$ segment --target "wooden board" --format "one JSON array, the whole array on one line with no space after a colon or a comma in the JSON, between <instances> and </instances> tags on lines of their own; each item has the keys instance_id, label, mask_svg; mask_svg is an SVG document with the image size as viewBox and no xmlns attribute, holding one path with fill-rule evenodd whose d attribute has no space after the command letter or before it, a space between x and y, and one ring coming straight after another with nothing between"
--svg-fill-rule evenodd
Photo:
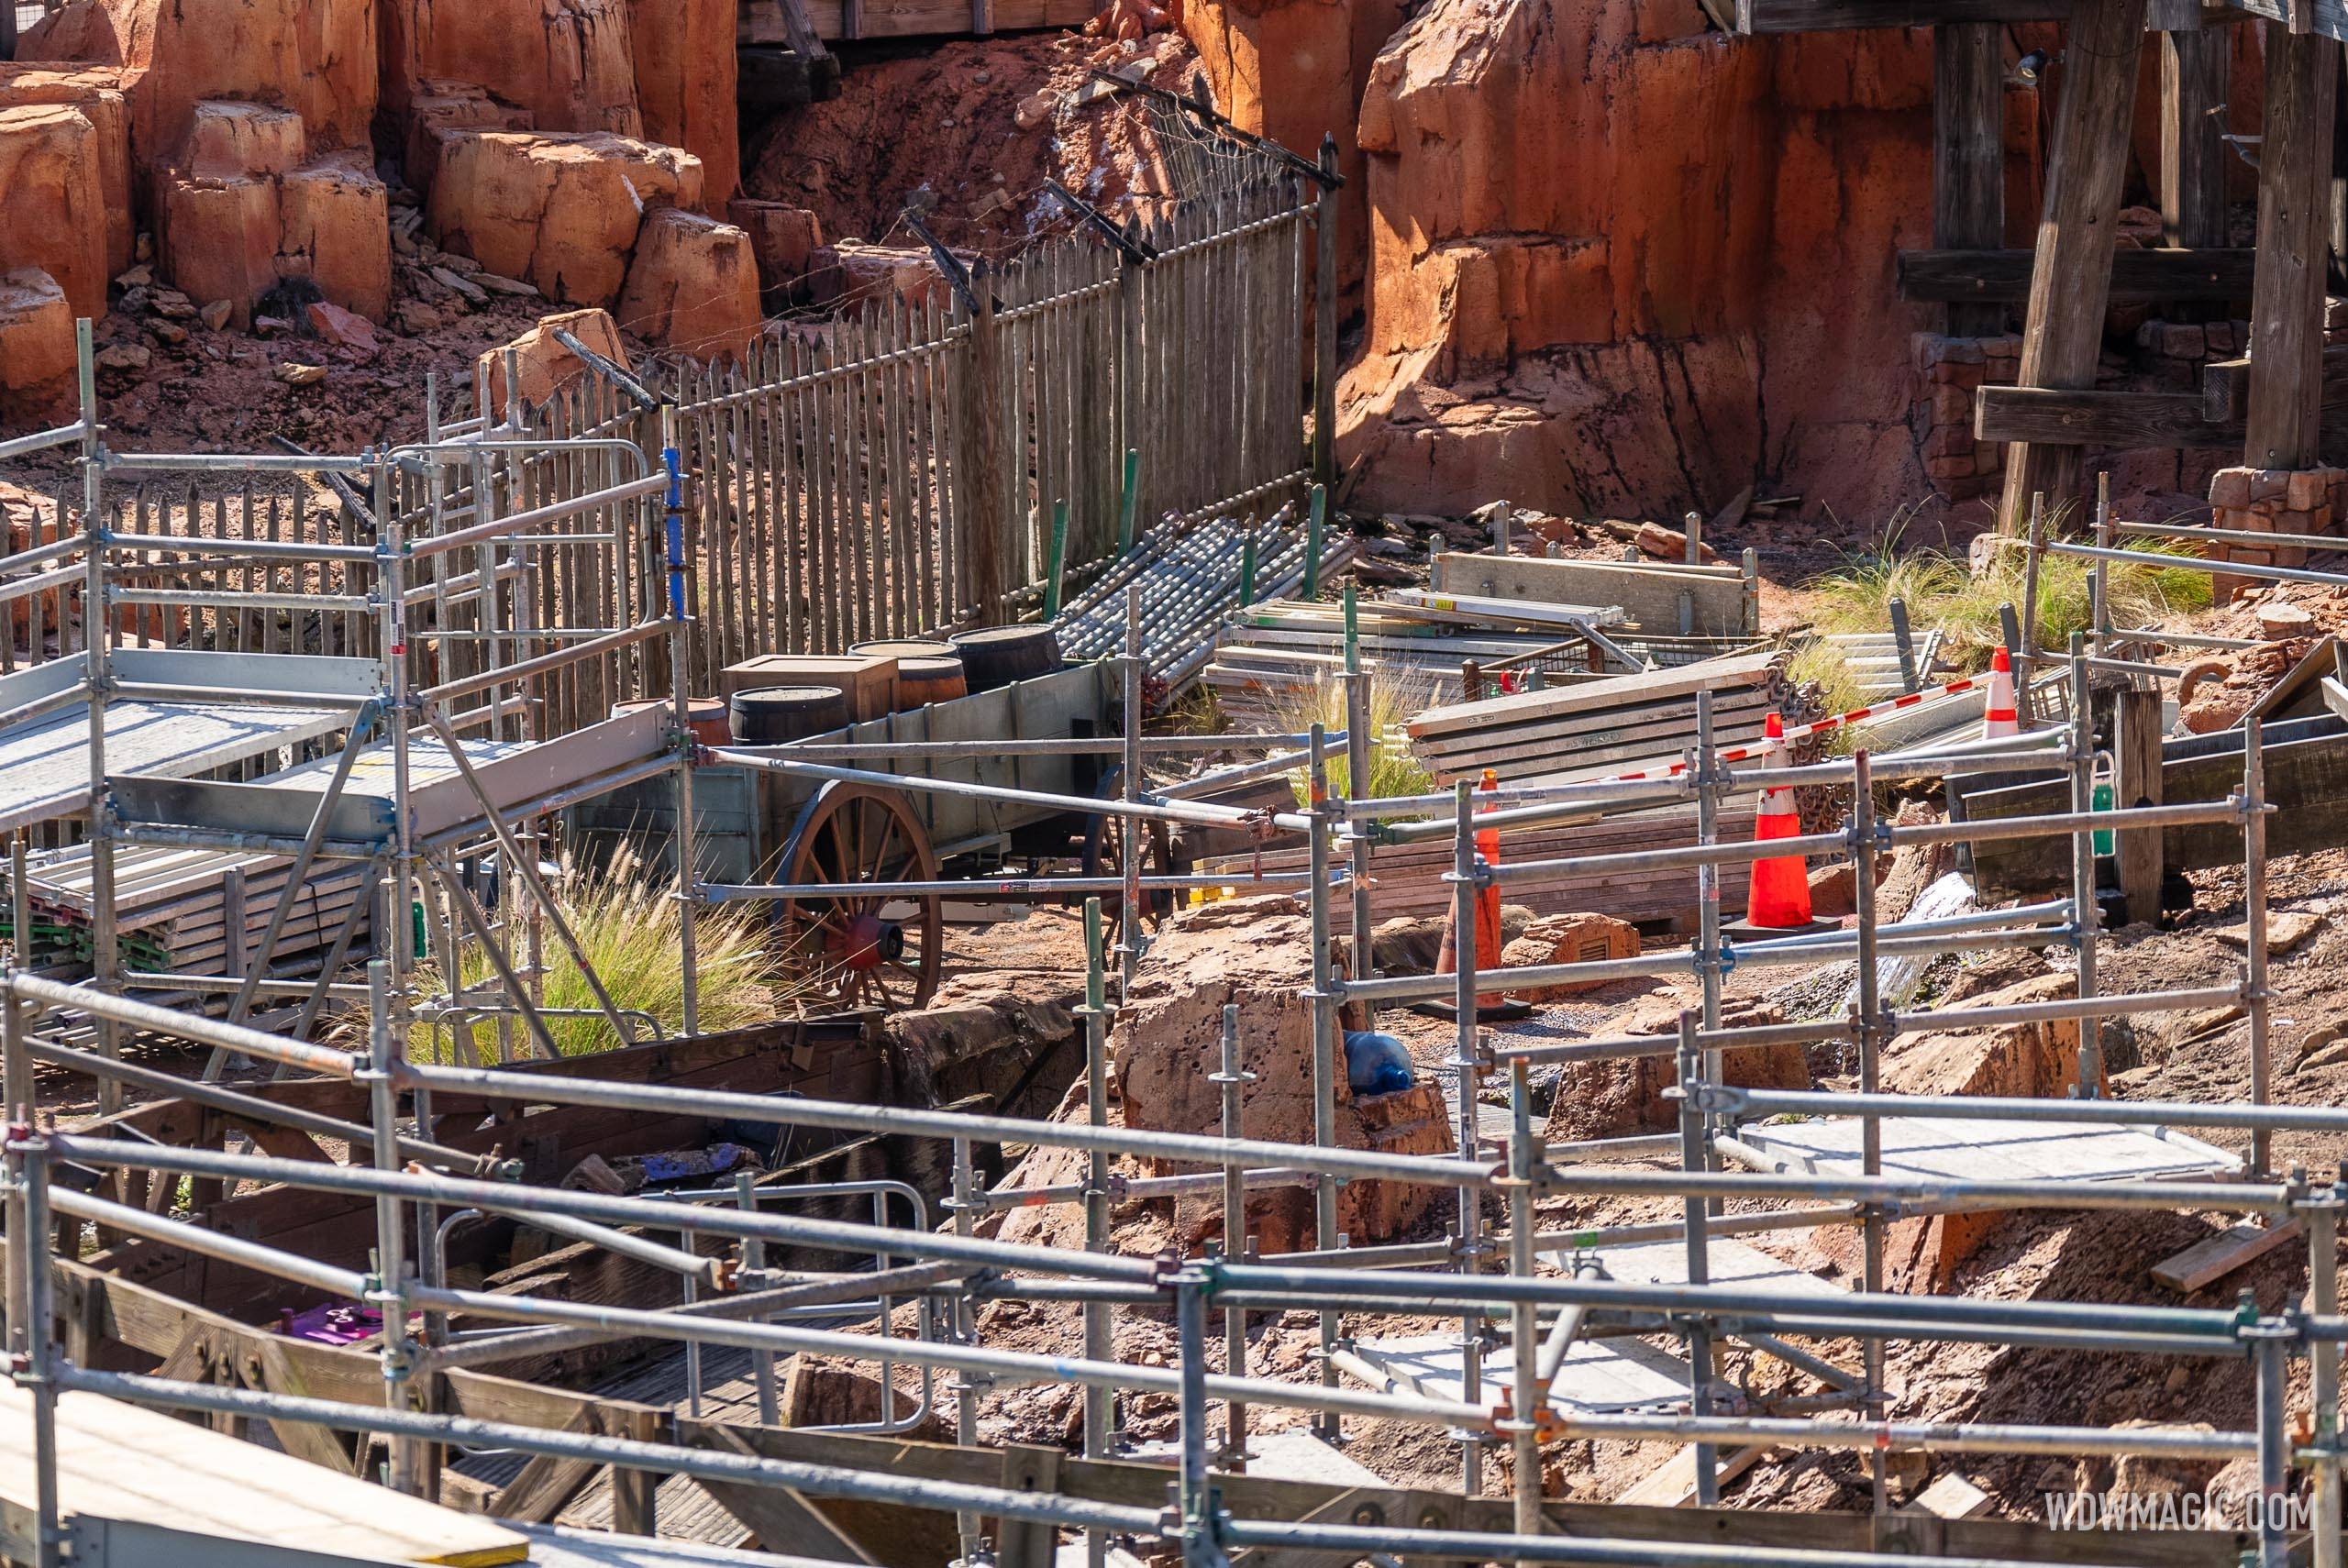
<instances>
[{"instance_id":1,"label":"wooden board","mask_svg":"<svg viewBox=\"0 0 2348 1568\"><path fill-rule=\"evenodd\" d=\"M2113 301L2226 301L2248 298L2252 288L2254 250L2248 247L2213 249L2127 249L2111 252L2110 291ZM2019 303L2027 299L2035 252L2029 249L1911 250L1898 253L1898 286L1903 298L1920 302L1961 303L1972 302Z\"/></svg>"},{"instance_id":2,"label":"wooden board","mask_svg":"<svg viewBox=\"0 0 2348 1568\"><path fill-rule=\"evenodd\" d=\"M2231 1154L2172 1131L2046 1121L1881 1117L1883 1173L1890 1176L1988 1182L2025 1180L2115 1180L2191 1176L2226 1176L2238 1173L2242 1162ZM1744 1126L1738 1140L1791 1169L1828 1175L1850 1175L1861 1168L1863 1127L1859 1118Z\"/></svg>"},{"instance_id":3,"label":"wooden board","mask_svg":"<svg viewBox=\"0 0 2348 1568\"><path fill-rule=\"evenodd\" d=\"M2153 1266L2150 1275L2157 1283L2181 1294L2192 1294L2303 1233L2298 1219L2277 1225L2246 1221L2227 1227Z\"/></svg>"},{"instance_id":4,"label":"wooden board","mask_svg":"<svg viewBox=\"0 0 2348 1568\"><path fill-rule=\"evenodd\" d=\"M2268 798L2281 808L2267 820L2268 850L2271 857L2339 846L2348 840L2348 728L2329 714L2267 725L2263 753ZM2162 798L2166 804L2221 802L2241 786L2243 767L2241 730L2163 742ZM2049 855L2045 839L2017 839L1976 845L1971 852L1977 889L1989 902L2069 887L2069 855ZM2163 864L2171 869L2199 870L2242 864L2243 834L2238 823L2219 822L2163 829ZM2068 781L2048 780L1980 789L1959 797L1966 818L1999 818L2067 810Z\"/></svg>"},{"instance_id":5,"label":"wooden board","mask_svg":"<svg viewBox=\"0 0 2348 1568\"><path fill-rule=\"evenodd\" d=\"M1544 1499L1542 1509L1547 1528L1558 1534L1598 1539L1851 1551L1877 1551L1877 1523L1862 1513L1800 1513L1746 1509L1677 1509ZM1295 1520L1351 1495L1379 1511L1374 1517L1436 1529L1506 1534L1512 1528L1511 1500L1507 1496L1466 1498L1453 1489L1392 1487L1378 1492L1337 1483L1282 1479L1252 1474L1217 1476L1222 1501L1236 1518ZM895 1438L746 1427L738 1434L765 1456L981 1485L1001 1485L1000 1453ZM2084 1564L2108 1563L2111 1557L2110 1540L2092 1532L2054 1530L2040 1524L1987 1518L1947 1521L1937 1549L1953 1557ZM1062 1493L1087 1500L1155 1509L1165 1505L1168 1474L1163 1465L1069 1457L1058 1468ZM2232 1530L2147 1530L2130 1533L2127 1556L2133 1568L2237 1568L2237 1556L2255 1538ZM680 1421L684 1441L701 1442L711 1422Z\"/></svg>"},{"instance_id":6,"label":"wooden board","mask_svg":"<svg viewBox=\"0 0 2348 1568\"><path fill-rule=\"evenodd\" d=\"M1770 649L1678 668L1576 684L1572 686L1427 709L1407 722L1406 730L1415 739L1585 713L1693 694L1705 689L1719 691L1763 684L1778 657Z\"/></svg>"},{"instance_id":7,"label":"wooden board","mask_svg":"<svg viewBox=\"0 0 2348 1568\"><path fill-rule=\"evenodd\" d=\"M1683 593L1690 599L1696 635L1740 634L1749 628L1744 577L1739 568L1441 553L1432 559L1430 583L1435 592L1563 604L1620 607L1629 624L1670 635L1681 632L1680 603Z\"/></svg>"},{"instance_id":8,"label":"wooden board","mask_svg":"<svg viewBox=\"0 0 2348 1568\"><path fill-rule=\"evenodd\" d=\"M150 1409L83 1392L66 1392L57 1404L58 1469L62 1511L282 1548L475 1568L525 1560L528 1541L493 1521L437 1507ZM0 1496L27 1507L34 1501L31 1396L10 1383L0 1380Z\"/></svg>"},{"instance_id":9,"label":"wooden board","mask_svg":"<svg viewBox=\"0 0 2348 1568\"><path fill-rule=\"evenodd\" d=\"M2231 447L2241 441L2243 427L2240 421L2209 419L2203 394L2192 392L2150 392L1984 386L1976 392L1975 439L1999 443L2018 441L2102 447L2108 448Z\"/></svg>"},{"instance_id":10,"label":"wooden board","mask_svg":"<svg viewBox=\"0 0 2348 1568\"><path fill-rule=\"evenodd\" d=\"M1680 1508L1691 1507L1699 1500L1694 1447L1683 1447L1663 1464L1649 1473L1614 1501L1620 1505ZM1769 1445L1750 1445L1717 1456L1714 1474L1723 1484L1744 1473L1769 1452Z\"/></svg>"},{"instance_id":11,"label":"wooden board","mask_svg":"<svg viewBox=\"0 0 2348 1568\"><path fill-rule=\"evenodd\" d=\"M1550 1405L1566 1415L1630 1411L1669 1406L1689 1397L1689 1374L1685 1364L1634 1337L1576 1340L1551 1388ZM1456 1332L1356 1342L1356 1353L1393 1379L1396 1386L1428 1398L1456 1401L1464 1397L1464 1356ZM1504 1342L1482 1355L1479 1388L1486 1407L1496 1406L1513 1375L1512 1347Z\"/></svg>"}]
</instances>

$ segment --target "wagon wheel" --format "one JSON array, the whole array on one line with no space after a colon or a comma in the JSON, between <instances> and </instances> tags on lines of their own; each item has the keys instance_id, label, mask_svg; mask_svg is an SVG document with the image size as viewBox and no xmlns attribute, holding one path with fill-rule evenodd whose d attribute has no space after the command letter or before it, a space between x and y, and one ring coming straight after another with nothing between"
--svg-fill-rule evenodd
<instances>
[{"instance_id":1,"label":"wagon wheel","mask_svg":"<svg viewBox=\"0 0 2348 1568\"><path fill-rule=\"evenodd\" d=\"M1169 827L1164 821L1137 821L1115 816L1087 816L1080 872L1087 877L1121 875L1125 866L1125 845L1137 840L1141 846L1141 871L1144 876L1174 874L1174 861ZM1151 889L1141 893L1142 916L1153 930L1176 908L1177 895L1168 889ZM1100 894L1104 921L1104 944L1113 947L1123 937L1124 896L1120 891ZM1095 791L1096 798L1113 799L1123 796L1122 767L1113 767Z\"/></svg>"},{"instance_id":2,"label":"wagon wheel","mask_svg":"<svg viewBox=\"0 0 2348 1568\"><path fill-rule=\"evenodd\" d=\"M856 889L857 885L936 879L939 867L924 827L899 791L835 780L825 784L801 809L783 856L786 883L836 885L839 895L783 900L774 915L784 957L809 980L821 1004L844 1010L865 1007L896 1010L925 1005L937 988L942 953L941 900L935 895L916 898Z\"/></svg>"}]
</instances>

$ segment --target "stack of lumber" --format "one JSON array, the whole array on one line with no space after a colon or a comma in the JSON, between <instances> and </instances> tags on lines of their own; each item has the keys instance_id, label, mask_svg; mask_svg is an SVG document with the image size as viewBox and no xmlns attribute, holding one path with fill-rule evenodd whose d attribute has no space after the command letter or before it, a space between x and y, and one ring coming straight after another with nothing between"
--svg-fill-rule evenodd
<instances>
[{"instance_id":1,"label":"stack of lumber","mask_svg":"<svg viewBox=\"0 0 2348 1568\"><path fill-rule=\"evenodd\" d=\"M1692 870L1662 873L1567 869L1504 889L1503 899L1543 915L1596 911L1641 925L1686 927L1696 918L1697 874ZM1512 863L1684 846L1697 843L1696 809L1691 805L1656 809L1594 821L1561 823L1510 834L1502 840L1504 860ZM1455 848L1449 838L1415 844L1377 846L1372 853L1372 908L1377 919L1441 915L1449 906L1451 887L1441 878L1452 869ZM1749 793L1722 802L1717 835L1722 843L1743 843L1751 839L1755 801ZM1240 892L1258 862L1252 853L1202 861L1197 868L1205 874L1228 874ZM1750 867L1739 864L1722 868L1723 908L1734 912L1744 910ZM1303 870L1307 852L1299 848L1265 851L1259 861L1264 870Z\"/></svg>"},{"instance_id":2,"label":"stack of lumber","mask_svg":"<svg viewBox=\"0 0 2348 1568\"><path fill-rule=\"evenodd\" d=\"M1697 741L1697 693L1711 691L1715 745L1727 747L1761 738L1767 713L1776 710L1792 725L1810 716L1799 692L1784 673L1784 655L1764 649L1689 665L1427 709L1406 723L1413 752L1443 784L1494 771L1501 780L1560 782L1600 778L1677 759Z\"/></svg>"},{"instance_id":3,"label":"stack of lumber","mask_svg":"<svg viewBox=\"0 0 2348 1568\"><path fill-rule=\"evenodd\" d=\"M1886 632L1831 635L1822 639L1837 650L1859 690L1863 705L1896 696L1913 689L1905 680L1896 634ZM1935 627L1911 640L1911 657L1919 685L1929 683L1944 637L1944 628Z\"/></svg>"},{"instance_id":4,"label":"stack of lumber","mask_svg":"<svg viewBox=\"0 0 2348 1568\"><path fill-rule=\"evenodd\" d=\"M1488 671L1501 666L1526 676L1537 668L1545 683L1589 678L1589 645L1567 628L1527 625L1506 617L1467 616L1439 606L1378 600L1357 604L1357 625L1363 663L1378 683L1397 683L1409 706L1459 698L1462 664L1475 663ZM1228 620L1202 677L1229 718L1248 725L1278 727L1311 703L1305 694L1344 670L1343 608L1332 603L1279 599L1255 607ZM1605 610L1578 611L1600 626L1616 618Z\"/></svg>"},{"instance_id":5,"label":"stack of lumber","mask_svg":"<svg viewBox=\"0 0 2348 1568\"><path fill-rule=\"evenodd\" d=\"M1550 604L1612 606L1623 612L1617 623L1632 633L1665 636L1737 636L1758 632L1757 586L1739 567L1536 558L1512 555L1441 553L1432 559L1431 586L1436 592L1502 601L1526 601Z\"/></svg>"},{"instance_id":6,"label":"stack of lumber","mask_svg":"<svg viewBox=\"0 0 2348 1568\"><path fill-rule=\"evenodd\" d=\"M242 975L254 956L273 911L286 891L287 858L158 846L123 845L116 854L116 922L125 966L140 970L203 975ZM42 966L87 966L93 955L92 867L87 845L32 856L28 862L28 894L34 918L33 962ZM272 955L271 968L283 971L305 958L314 965L334 943L353 903L364 892L366 867L351 862L318 862L298 891ZM232 942L229 909L241 885L241 936ZM361 910L356 940L363 943L369 913Z\"/></svg>"}]
</instances>

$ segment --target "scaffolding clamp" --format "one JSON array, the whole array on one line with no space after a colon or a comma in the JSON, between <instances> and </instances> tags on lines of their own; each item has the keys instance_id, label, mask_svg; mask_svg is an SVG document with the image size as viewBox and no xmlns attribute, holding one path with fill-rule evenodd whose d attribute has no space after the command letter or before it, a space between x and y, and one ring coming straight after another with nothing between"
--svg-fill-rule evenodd
<instances>
[{"instance_id":1,"label":"scaffolding clamp","mask_svg":"<svg viewBox=\"0 0 2348 1568\"><path fill-rule=\"evenodd\" d=\"M1545 1399L1538 1403L1528 1419L1521 1419L1513 1409L1512 1386L1503 1382L1498 1388L1498 1399L1488 1423L1490 1431L1495 1436L1511 1437L1530 1430L1538 1442L1559 1441L1567 1436L1566 1423L1558 1411Z\"/></svg>"}]
</instances>

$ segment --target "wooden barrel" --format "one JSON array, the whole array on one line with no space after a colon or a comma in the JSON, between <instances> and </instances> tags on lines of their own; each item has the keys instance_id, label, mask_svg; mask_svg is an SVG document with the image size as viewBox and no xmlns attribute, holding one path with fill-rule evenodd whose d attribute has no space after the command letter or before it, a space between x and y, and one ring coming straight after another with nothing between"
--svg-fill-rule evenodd
<instances>
[{"instance_id":1,"label":"wooden barrel","mask_svg":"<svg viewBox=\"0 0 2348 1568\"><path fill-rule=\"evenodd\" d=\"M943 657L900 657L897 699L901 712L964 696L968 690L964 661L949 655Z\"/></svg>"},{"instance_id":2,"label":"wooden barrel","mask_svg":"<svg viewBox=\"0 0 2348 1568\"><path fill-rule=\"evenodd\" d=\"M954 646L947 641L933 639L896 639L862 642L851 645L847 651L850 656L871 657L888 657L900 659L949 657L956 656Z\"/></svg>"},{"instance_id":3,"label":"wooden barrel","mask_svg":"<svg viewBox=\"0 0 2348 1568\"><path fill-rule=\"evenodd\" d=\"M688 699L688 728L695 742L707 746L723 746L733 744L734 734L726 701L716 697L695 697ZM648 709L667 710L672 706L672 699L653 698L619 702L611 708L610 716L615 718Z\"/></svg>"},{"instance_id":4,"label":"wooden barrel","mask_svg":"<svg viewBox=\"0 0 2348 1568\"><path fill-rule=\"evenodd\" d=\"M968 689L975 694L1018 681L1050 674L1061 667L1055 629L1048 625L991 627L957 635L951 639L955 651L962 659Z\"/></svg>"},{"instance_id":5,"label":"wooden barrel","mask_svg":"<svg viewBox=\"0 0 2348 1568\"><path fill-rule=\"evenodd\" d=\"M847 700L841 688L826 686L751 688L736 693L731 700L731 720L735 735L745 745L775 745L844 728L850 721Z\"/></svg>"}]
</instances>

